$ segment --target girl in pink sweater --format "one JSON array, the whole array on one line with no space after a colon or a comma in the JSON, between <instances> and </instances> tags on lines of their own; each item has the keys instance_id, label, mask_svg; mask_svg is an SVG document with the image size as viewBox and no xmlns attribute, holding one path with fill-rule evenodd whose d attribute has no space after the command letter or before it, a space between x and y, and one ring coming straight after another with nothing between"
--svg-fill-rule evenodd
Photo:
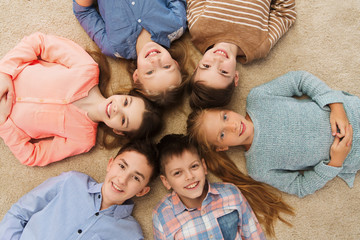
<instances>
[{"instance_id":1,"label":"girl in pink sweater","mask_svg":"<svg viewBox=\"0 0 360 240\"><path fill-rule=\"evenodd\" d=\"M61 159L88 151L95 145L98 122L103 122L117 134L135 138L147 136L158 129L160 125L160 115L154 107L146 99L133 95L115 95L105 98L101 93L98 86L99 80L99 69L96 63L83 48L70 40L63 38L39 33L35 33L22 39L20 43L0 60L0 136L9 147L13 153L23 164L31 166L43 166ZM35 143L33 139L38 139Z\"/></svg>"}]
</instances>

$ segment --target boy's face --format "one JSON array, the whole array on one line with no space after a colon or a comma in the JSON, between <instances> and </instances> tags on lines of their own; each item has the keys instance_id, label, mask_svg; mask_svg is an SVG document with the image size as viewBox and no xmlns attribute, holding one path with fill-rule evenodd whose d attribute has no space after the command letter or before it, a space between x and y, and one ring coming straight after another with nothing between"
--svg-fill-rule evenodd
<instances>
[{"instance_id":1,"label":"boy's face","mask_svg":"<svg viewBox=\"0 0 360 240\"><path fill-rule=\"evenodd\" d=\"M147 185L151 176L153 169L148 164L147 158L143 155L135 151L125 151L114 159L112 157L110 160L107 167L107 173L102 188L102 194L103 198L102 205L101 209L105 209L113 205L119 205L126 201L134 196L142 196L146 194L151 189Z\"/></svg>"},{"instance_id":2,"label":"boy's face","mask_svg":"<svg viewBox=\"0 0 360 240\"><path fill-rule=\"evenodd\" d=\"M200 159L198 154L187 150L185 150L181 156L173 156L169 159L165 165L165 176L161 175L160 177L164 185L168 189L173 189L177 193L184 204L188 207L193 208L197 206L202 202L206 195L205 187L207 170L206 165L204 159Z\"/></svg>"}]
</instances>

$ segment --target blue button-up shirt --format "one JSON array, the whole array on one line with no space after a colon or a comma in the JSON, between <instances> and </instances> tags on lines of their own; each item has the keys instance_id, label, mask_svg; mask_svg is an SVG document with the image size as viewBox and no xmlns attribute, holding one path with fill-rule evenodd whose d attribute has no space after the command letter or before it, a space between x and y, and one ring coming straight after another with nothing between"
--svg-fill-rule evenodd
<instances>
[{"instance_id":1,"label":"blue button-up shirt","mask_svg":"<svg viewBox=\"0 0 360 240\"><path fill-rule=\"evenodd\" d=\"M114 205L107 209L100 211L102 197L101 192L101 186L90 177L84 174L77 172L67 172L49 179L25 195L15 204L11 208L5 216L0 224L0 239L12 240L16 239L31 240L47 239L45 240L58 239L124 239L128 240L133 239L143 239L141 227L131 215L134 204L129 200L122 205Z\"/></svg>"},{"instance_id":2,"label":"blue button-up shirt","mask_svg":"<svg viewBox=\"0 0 360 240\"><path fill-rule=\"evenodd\" d=\"M184 32L186 28L186 0L98 0L99 13L94 6L87 7L83 7L79 5L73 0L73 10L75 15L83 28L99 47L105 55L116 57L120 57L128 59L136 59L136 41L142 29L145 28L151 35L151 39L155 42L165 47L169 48L172 41L180 37Z\"/></svg>"}]
</instances>

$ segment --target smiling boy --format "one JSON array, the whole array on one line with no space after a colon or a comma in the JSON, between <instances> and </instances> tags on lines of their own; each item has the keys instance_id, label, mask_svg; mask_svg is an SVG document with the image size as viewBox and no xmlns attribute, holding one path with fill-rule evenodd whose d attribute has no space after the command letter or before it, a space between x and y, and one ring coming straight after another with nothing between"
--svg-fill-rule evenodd
<instances>
[{"instance_id":1,"label":"smiling boy","mask_svg":"<svg viewBox=\"0 0 360 240\"><path fill-rule=\"evenodd\" d=\"M35 239L102 239L143 239L141 227L131 215L134 204L130 199L135 196L139 197L148 193L150 188L147 184L157 176L157 152L154 144L138 141L124 145L116 157L110 159L107 166L105 179L104 183L98 183L89 176L79 172L67 172L49 179L28 193L12 206L0 224L0 233L1 239L24 239L28 240Z\"/></svg>"},{"instance_id":2,"label":"smiling boy","mask_svg":"<svg viewBox=\"0 0 360 240\"><path fill-rule=\"evenodd\" d=\"M161 200L153 212L153 219L154 239L226 239L265 239L263 232L257 219L253 211L245 198L237 187L228 183L209 183L206 178L207 173L207 169L204 158L201 158L200 154L195 145L191 143L187 137L179 134L172 134L164 137L158 145L160 160L160 178L164 185L168 190L172 189L173 192Z\"/></svg>"}]
</instances>

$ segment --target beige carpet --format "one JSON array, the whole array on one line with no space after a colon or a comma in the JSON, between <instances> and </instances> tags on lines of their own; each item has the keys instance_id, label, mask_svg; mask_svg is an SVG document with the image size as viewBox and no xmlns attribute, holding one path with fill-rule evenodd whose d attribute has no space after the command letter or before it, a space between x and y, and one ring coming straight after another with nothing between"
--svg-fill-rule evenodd
<instances>
[{"instance_id":1,"label":"beige carpet","mask_svg":"<svg viewBox=\"0 0 360 240\"><path fill-rule=\"evenodd\" d=\"M360 0L339 1L335 0L322 1L308 0L298 0L297 5L298 17L296 23L278 43L265 60L258 61L246 66L239 66L241 81L234 95L231 108L244 114L246 96L251 88L274 78L291 70L307 70L318 76L334 88L344 90L360 96ZM294 206L298 215L289 219L295 227L290 228L278 222L275 229L278 239L360 239L360 176L358 172L353 189L349 189L341 179L337 178L328 183L325 187L311 196L302 199L284 194L285 199ZM86 48L94 49L95 45L83 30L72 13L72 0L0 0L0 53L1 57L14 46L24 36L36 31L63 36L73 40ZM2 140L0 140L0 182L1 186L0 203L0 219L6 213L13 203L30 190L48 178L59 174L64 171L75 170L86 173L100 181L104 179L107 160L118 150L108 151L96 146L88 153L66 159L46 167L28 167L19 164ZM142 226L146 239L152 239L152 231L151 212L153 207L166 192L160 182L156 181L149 195L135 200L136 205L134 214ZM166 114L166 125L162 135L168 133L184 133L186 125L185 121L190 110L185 100L184 105L180 108ZM112 60L113 81L121 80L120 85L129 85L130 81L121 63ZM242 150L233 148L231 155L240 168L244 169L244 160ZM196 61L201 57L196 51L193 55Z\"/></svg>"}]
</instances>

